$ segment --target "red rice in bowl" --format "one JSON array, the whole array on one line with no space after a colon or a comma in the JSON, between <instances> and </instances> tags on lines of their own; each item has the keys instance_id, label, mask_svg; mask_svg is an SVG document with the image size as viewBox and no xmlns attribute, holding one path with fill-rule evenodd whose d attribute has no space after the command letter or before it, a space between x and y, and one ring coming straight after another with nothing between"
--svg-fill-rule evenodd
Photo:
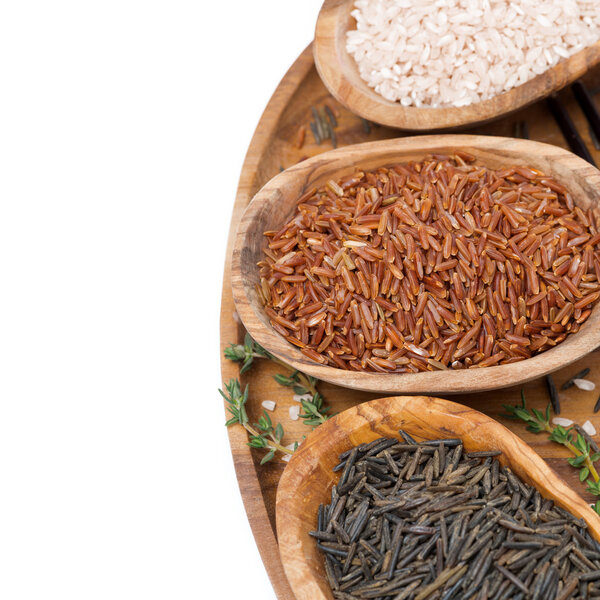
<instances>
[{"instance_id":1,"label":"red rice in bowl","mask_svg":"<svg viewBox=\"0 0 600 600\"><path fill-rule=\"evenodd\" d=\"M343 179L309 191L299 199L294 215L280 230L266 232L265 258L259 262L260 280L257 291L273 328L315 362L348 370L399 373L452 368L483 367L520 361L551 348L579 329L600 297L600 237L593 212L580 210L562 184L534 169L519 167L492 170L474 163L472 156L457 151L452 157L442 156L367 172L359 170Z\"/></svg>"}]
</instances>

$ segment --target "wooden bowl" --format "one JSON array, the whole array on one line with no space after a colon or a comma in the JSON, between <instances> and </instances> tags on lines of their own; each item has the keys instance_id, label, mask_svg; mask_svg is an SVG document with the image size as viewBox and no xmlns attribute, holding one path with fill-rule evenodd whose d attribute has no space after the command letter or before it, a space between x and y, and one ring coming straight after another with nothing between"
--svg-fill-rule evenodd
<instances>
[{"instance_id":1,"label":"wooden bowl","mask_svg":"<svg viewBox=\"0 0 600 600\"><path fill-rule=\"evenodd\" d=\"M575 203L584 208L600 209L600 171L582 159L561 148L533 141L489 136L439 135L403 138L355 145L324 153L295 165L270 180L256 195L242 216L236 236L232 260L232 288L237 311L246 328L253 338L270 352L295 368L317 378L347 387L369 391L393 393L459 393L481 391L516 385L531 380L574 362L600 345L600 309L596 306L580 330L552 349L520 362L490 367L405 374L382 374L350 371L318 364L307 358L295 347L273 330L254 288L259 280L257 262L262 259L262 250L265 245L264 230L278 230L294 211L297 199L308 189L351 173L356 166L367 169L413 160L420 160L433 153L448 154L460 149L476 156L478 162L492 168L499 168L518 165L534 167L554 177L571 191Z\"/></svg>"},{"instance_id":2,"label":"wooden bowl","mask_svg":"<svg viewBox=\"0 0 600 600\"><path fill-rule=\"evenodd\" d=\"M486 122L508 114L545 97L574 81L600 62L600 42L584 49L525 83L506 92L486 100L463 107L428 108L404 107L398 103L386 100L372 89L360 76L355 60L346 50L346 32L357 25L351 14L354 0L325 0L318 17L313 48L315 63L320 76L328 90L336 99L354 113L364 118L384 125L401 129L418 131L449 129Z\"/></svg>"},{"instance_id":3,"label":"wooden bowl","mask_svg":"<svg viewBox=\"0 0 600 600\"><path fill-rule=\"evenodd\" d=\"M315 529L319 503L328 503L332 486L340 477L331 471L338 462L338 455L358 444L372 441L382 436L399 438L398 429L403 429L418 439L462 438L466 451L499 450L504 454L498 457L501 463L508 466L524 481L536 487L544 497L554 500L556 504L586 521L593 536L600 541L600 518L583 499L550 469L543 459L518 437L505 427L484 414L454 402L430 397L391 397L371 401L346 410L315 429L306 439L292 457L279 482L276 501L276 523L280 554L286 575L297 600L334 600L324 574L323 559L308 531Z\"/></svg>"}]
</instances>

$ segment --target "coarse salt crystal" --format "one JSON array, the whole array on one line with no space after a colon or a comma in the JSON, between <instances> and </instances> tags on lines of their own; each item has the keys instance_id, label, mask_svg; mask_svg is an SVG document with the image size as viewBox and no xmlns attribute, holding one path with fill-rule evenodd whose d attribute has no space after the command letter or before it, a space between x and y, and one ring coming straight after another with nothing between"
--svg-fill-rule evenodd
<instances>
[{"instance_id":1,"label":"coarse salt crystal","mask_svg":"<svg viewBox=\"0 0 600 600\"><path fill-rule=\"evenodd\" d=\"M237 323L241 323L241 320L237 311L233 311L232 316L233 316L233 320Z\"/></svg>"},{"instance_id":2,"label":"coarse salt crystal","mask_svg":"<svg viewBox=\"0 0 600 600\"><path fill-rule=\"evenodd\" d=\"M573 382L579 389L587 391L591 391L595 389L595 383L591 381L584 379L574 379Z\"/></svg>"},{"instance_id":3,"label":"coarse salt crystal","mask_svg":"<svg viewBox=\"0 0 600 600\"><path fill-rule=\"evenodd\" d=\"M261 403L261 404L265 409L270 411L273 412L276 406L276 401L266 400Z\"/></svg>"},{"instance_id":4,"label":"coarse salt crystal","mask_svg":"<svg viewBox=\"0 0 600 600\"><path fill-rule=\"evenodd\" d=\"M583 425L582 428L588 435L592 436L596 435L597 432L594 426L591 422L591 421L587 420Z\"/></svg>"},{"instance_id":5,"label":"coarse salt crystal","mask_svg":"<svg viewBox=\"0 0 600 600\"><path fill-rule=\"evenodd\" d=\"M563 427L568 427L572 425L573 421L566 418L556 417L552 419L552 423Z\"/></svg>"},{"instance_id":6,"label":"coarse salt crystal","mask_svg":"<svg viewBox=\"0 0 600 600\"><path fill-rule=\"evenodd\" d=\"M289 415L291 419L295 421L299 419L300 406L298 405L294 405L289 407Z\"/></svg>"},{"instance_id":7,"label":"coarse salt crystal","mask_svg":"<svg viewBox=\"0 0 600 600\"><path fill-rule=\"evenodd\" d=\"M286 454L282 456L282 460L286 462L289 462L292 456L293 455L287 454Z\"/></svg>"}]
</instances>

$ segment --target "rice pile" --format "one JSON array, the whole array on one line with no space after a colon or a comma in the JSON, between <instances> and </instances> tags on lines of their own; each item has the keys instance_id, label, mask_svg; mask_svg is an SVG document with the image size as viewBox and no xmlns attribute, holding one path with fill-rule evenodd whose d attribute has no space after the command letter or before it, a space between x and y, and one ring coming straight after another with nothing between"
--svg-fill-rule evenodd
<instances>
[{"instance_id":1,"label":"rice pile","mask_svg":"<svg viewBox=\"0 0 600 600\"><path fill-rule=\"evenodd\" d=\"M273 329L315 362L345 369L400 373L451 368L484 367L523 360L553 347L578 330L600 298L600 233L595 215L575 205L569 192L558 182L540 172L518 166L495 171L473 163L474 157L458 151L452 156L437 156L421 161L352 174L305 192L288 222L280 230L266 232L265 258L258 263L260 280L255 289Z\"/></svg>"},{"instance_id":2,"label":"rice pile","mask_svg":"<svg viewBox=\"0 0 600 600\"><path fill-rule=\"evenodd\" d=\"M418 0L355 0L353 14L358 28L347 33L346 47L357 63L361 77L385 99L399 102L404 106L463 106L489 98L518 86L600 39L600 0L594 0Z\"/></svg>"}]
</instances>

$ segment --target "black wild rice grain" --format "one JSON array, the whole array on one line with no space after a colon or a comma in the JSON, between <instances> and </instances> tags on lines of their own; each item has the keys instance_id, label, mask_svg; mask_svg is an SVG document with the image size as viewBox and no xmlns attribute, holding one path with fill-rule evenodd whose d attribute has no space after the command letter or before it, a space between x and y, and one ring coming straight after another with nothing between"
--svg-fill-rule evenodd
<instances>
[{"instance_id":1,"label":"black wild rice grain","mask_svg":"<svg viewBox=\"0 0 600 600\"><path fill-rule=\"evenodd\" d=\"M516 138L529 139L528 125L526 121L518 121L514 123L514 137Z\"/></svg>"},{"instance_id":2,"label":"black wild rice grain","mask_svg":"<svg viewBox=\"0 0 600 600\"><path fill-rule=\"evenodd\" d=\"M596 150L600 150L600 142L597 137L593 129L590 126L589 130L590 138Z\"/></svg>"},{"instance_id":3,"label":"black wild rice grain","mask_svg":"<svg viewBox=\"0 0 600 600\"><path fill-rule=\"evenodd\" d=\"M343 452L335 472L341 472L338 485L332 488L330 504L319 507L316 531L310 533L324 556L324 569L335 598L341 600L463 600L522 599L559 600L593 598L600 594L600 545L588 534L586 524L540 495L538 491L523 482L495 459L499 452L465 452L461 440L453 439L419 442L402 430L399 439L381 438Z\"/></svg>"},{"instance_id":4,"label":"black wild rice grain","mask_svg":"<svg viewBox=\"0 0 600 600\"><path fill-rule=\"evenodd\" d=\"M323 120L322 116L316 108L312 105L311 110L314 120L319 136L322 140L328 138L327 134L326 125Z\"/></svg>"},{"instance_id":5,"label":"black wild rice grain","mask_svg":"<svg viewBox=\"0 0 600 600\"><path fill-rule=\"evenodd\" d=\"M311 120L310 125L310 127L314 137L316 144L320 145L322 142L322 138L320 134L319 130L315 122Z\"/></svg>"},{"instance_id":6,"label":"black wild rice grain","mask_svg":"<svg viewBox=\"0 0 600 600\"><path fill-rule=\"evenodd\" d=\"M584 368L584 369L575 374L575 375L563 384L561 387L562 390L566 390L575 385L574 380L577 379L581 379L585 378L585 376L589 374L590 370L590 368Z\"/></svg>"},{"instance_id":7,"label":"black wild rice grain","mask_svg":"<svg viewBox=\"0 0 600 600\"><path fill-rule=\"evenodd\" d=\"M556 415L560 415L560 405L558 393L552 377L551 375L546 375L545 379L553 410Z\"/></svg>"},{"instance_id":8,"label":"black wild rice grain","mask_svg":"<svg viewBox=\"0 0 600 600\"><path fill-rule=\"evenodd\" d=\"M325 104L325 112L329 120L329 121L334 128L338 126L338 123L336 118L333 112L329 106Z\"/></svg>"}]
</instances>

